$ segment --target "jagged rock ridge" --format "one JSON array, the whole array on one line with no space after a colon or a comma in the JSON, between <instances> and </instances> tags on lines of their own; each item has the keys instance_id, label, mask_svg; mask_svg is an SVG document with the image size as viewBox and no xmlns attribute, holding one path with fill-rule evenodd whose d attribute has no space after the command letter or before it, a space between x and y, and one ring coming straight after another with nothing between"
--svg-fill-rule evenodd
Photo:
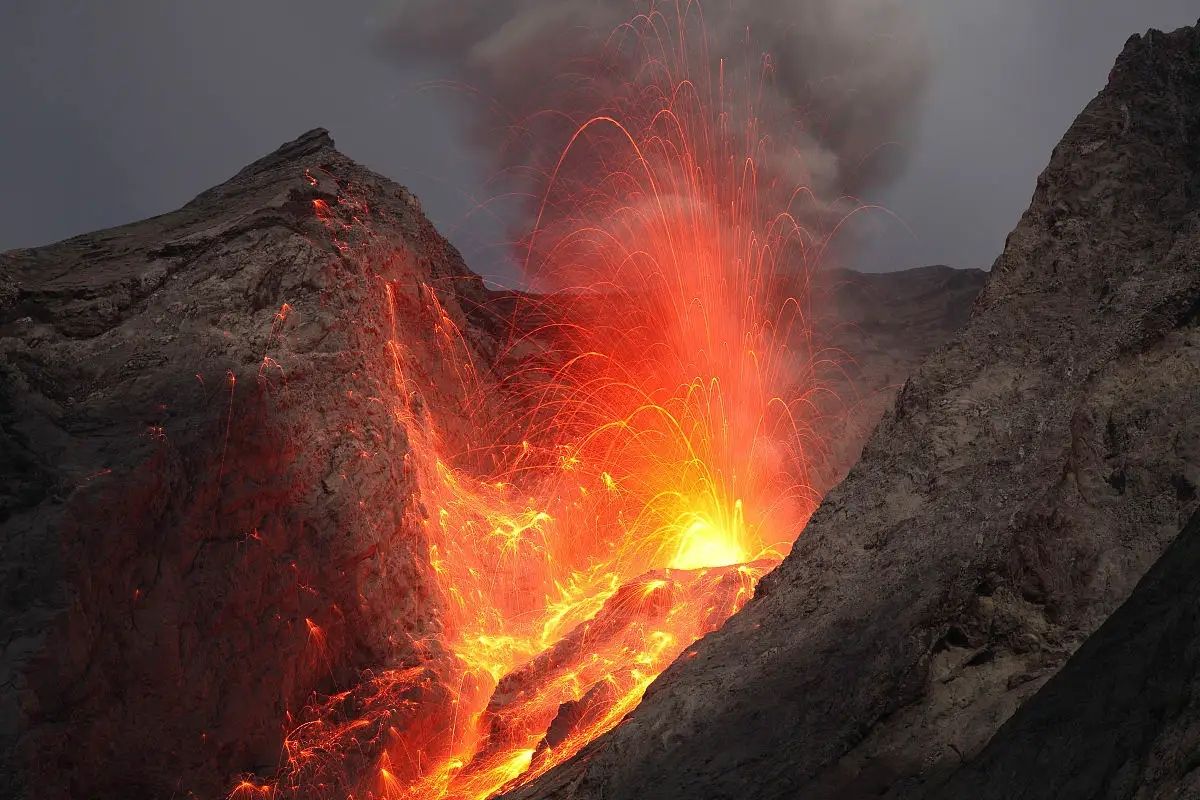
<instances>
[{"instance_id":1,"label":"jagged rock ridge","mask_svg":"<svg viewBox=\"0 0 1200 800\"><path fill-rule=\"evenodd\" d=\"M827 497L786 561L764 580L753 602L652 684L642 704L616 730L512 798L841 798L922 796L983 747L990 736L1125 598L1196 509L1200 469L1200 182L1200 28L1131 38L1106 87L1071 127L1039 181L1031 206L1010 237L967 326L909 378L846 480Z\"/></svg>"}]
</instances>

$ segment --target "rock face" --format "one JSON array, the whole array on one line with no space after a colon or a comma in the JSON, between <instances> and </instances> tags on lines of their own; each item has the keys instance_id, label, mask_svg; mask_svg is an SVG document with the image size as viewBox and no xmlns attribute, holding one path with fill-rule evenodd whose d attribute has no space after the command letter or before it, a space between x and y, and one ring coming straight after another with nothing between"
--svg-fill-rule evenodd
<instances>
[{"instance_id":1,"label":"rock face","mask_svg":"<svg viewBox=\"0 0 1200 800\"><path fill-rule=\"evenodd\" d=\"M642 704L616 730L512 798L803 798L921 797L944 781L963 759L975 755L997 729L1123 601L1196 510L1200 470L1200 134L1200 28L1132 38L1102 92L1072 126L1039 181L1031 206L1010 238L965 328L909 378L846 480L829 494L786 561L762 582L756 599L652 684Z\"/></svg>"},{"instance_id":2,"label":"rock face","mask_svg":"<svg viewBox=\"0 0 1200 800\"><path fill-rule=\"evenodd\" d=\"M425 514L409 458L413 431L388 408L398 375L450 449L465 442L497 357L505 295L488 291L430 225L408 191L348 160L320 129L284 146L174 213L45 247L0 254L0 641L0 796L40 798L225 797L239 773L271 774L280 757L282 736L313 693L350 689L364 668L400 670L421 660L410 643L437 633L439 614L421 522ZM851 361L832 381L843 396L862 401L842 420L846 433L830 470L843 474L905 374L958 325L983 281L983 272L932 268L884 276L828 275L826 289L845 320L828 342ZM465 357L478 367L469 403L457 365ZM457 331L454 358L445 352L449 328Z\"/></svg>"},{"instance_id":3,"label":"rock face","mask_svg":"<svg viewBox=\"0 0 1200 800\"><path fill-rule=\"evenodd\" d=\"M868 274L839 269L818 272L815 277L812 304L819 321L816 326L826 365L816 376L829 394L821 437L829 449L827 464L815 475L821 493L838 484L859 457L864 443L893 400L899 388L924 359L966 324L973 303L985 284L987 273L977 269L955 269L944 266L930 266L888 273Z\"/></svg>"},{"instance_id":4,"label":"rock face","mask_svg":"<svg viewBox=\"0 0 1200 800\"><path fill-rule=\"evenodd\" d=\"M957 773L936 795L939 800L970 797L985 800L1110 800L1133 797L1155 799L1200 797L1200 629L1200 513L1195 516L1130 597L1045 686L1003 726L981 754Z\"/></svg>"},{"instance_id":5,"label":"rock face","mask_svg":"<svg viewBox=\"0 0 1200 800\"><path fill-rule=\"evenodd\" d=\"M409 642L430 632L436 617L407 459L407 433L387 408L388 341L398 338L429 413L445 418L448 437L468 423L459 391L432 332L442 311L455 321L482 364L491 340L475 316L486 290L429 224L409 192L349 161L319 129L285 146L174 213L45 247L0 255L0 519L0 599L2 796L99 798L225 796L234 775L276 763L288 711L299 711L312 690L349 684L363 667L402 664L413 657Z\"/></svg>"}]
</instances>

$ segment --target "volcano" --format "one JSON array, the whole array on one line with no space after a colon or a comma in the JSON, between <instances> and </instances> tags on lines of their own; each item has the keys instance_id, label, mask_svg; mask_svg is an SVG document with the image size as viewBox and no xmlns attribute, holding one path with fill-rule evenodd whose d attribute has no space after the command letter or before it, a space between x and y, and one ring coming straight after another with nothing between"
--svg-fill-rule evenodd
<instances>
[{"instance_id":1,"label":"volcano","mask_svg":"<svg viewBox=\"0 0 1200 800\"><path fill-rule=\"evenodd\" d=\"M437 759L461 694L474 692L494 731L511 724L512 699L566 675L565 661L595 652L599 628L615 647L683 602L692 639L719 626L769 566L648 574L625 586L604 586L582 619L564 621L562 635L511 675L483 675L473 689L445 646L445 604L429 524L439 513L424 491L416 449L428 445L431 425L442 453L476 449L474 422L486 413L502 419L517 404L505 382L541 353L537 341L509 348L519 294L488 289L429 223L412 193L342 156L322 129L288 143L174 213L42 248L3 253L3 535L5 673L4 786L8 796L71 797L216 797L269 785L304 796L329 796L376 771L394 730L405 729ZM934 267L880 276L831 270L818 276L830 352L828 383L840 409L824 418L834 447L819 481L833 485L856 458L863 439L910 370L963 322L985 274ZM573 687L569 704L539 716L533 741L550 747L598 713L612 725L627 708L597 702L610 682ZM397 416L387 403L399 369L421 415ZM419 777L420 766L393 763L389 775ZM535 743L514 775L543 758Z\"/></svg>"},{"instance_id":2,"label":"volcano","mask_svg":"<svg viewBox=\"0 0 1200 800\"><path fill-rule=\"evenodd\" d=\"M3 671L0 795L32 798L509 799L736 798L1166 797L1195 795L1195 527L1200 479L1200 28L1131 39L1104 89L1066 134L992 272L934 267L864 276L823 263L828 243L787 210L764 208L752 167L768 140L731 129L723 80L709 96L666 68L624 90L648 105L582 122L605 146L564 172L563 197L550 190L523 248L559 281L522 291L489 288L430 223L412 192L346 158L323 129L307 132L171 214L0 257L0 496Z\"/></svg>"}]
</instances>

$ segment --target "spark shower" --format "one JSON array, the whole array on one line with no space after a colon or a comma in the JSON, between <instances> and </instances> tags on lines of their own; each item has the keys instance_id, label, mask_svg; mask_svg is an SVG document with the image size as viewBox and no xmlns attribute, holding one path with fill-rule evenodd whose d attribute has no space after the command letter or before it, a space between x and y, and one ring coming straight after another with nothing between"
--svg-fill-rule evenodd
<instances>
[{"instance_id":1,"label":"spark shower","mask_svg":"<svg viewBox=\"0 0 1200 800\"><path fill-rule=\"evenodd\" d=\"M830 203L808 183L782 185L779 170L761 166L804 157L807 147L770 134L755 109L774 79L772 59L749 46L733 54L712 54L699 4L679 2L654 7L611 30L590 74L573 75L579 94L596 100L587 111L545 109L516 135L554 138L525 151L553 154L525 172L537 176L528 226L516 242L531 292L505 295L506 347L499 360L514 367L499 379L488 376L439 300L440 287L424 285L403 303L396 287L381 281L376 306L362 310L371 327L394 331L402 303L420 309L472 410L466 447L421 399L421 378L398 336L391 336L370 388L406 431L423 512L411 515L427 546L441 629L416 646L422 663L365 674L360 685L315 702L293 720L280 773L266 784L247 779L232 790L233 798L306 796L482 800L543 775L618 723L668 665L750 600L757 580L783 557L820 499L810 475L826 455L817 427L820 352L813 338L810 281L849 206ZM369 271L389 255L367 245L348 254ZM316 200L313 212L334 227L329 210Z\"/></svg>"}]
</instances>

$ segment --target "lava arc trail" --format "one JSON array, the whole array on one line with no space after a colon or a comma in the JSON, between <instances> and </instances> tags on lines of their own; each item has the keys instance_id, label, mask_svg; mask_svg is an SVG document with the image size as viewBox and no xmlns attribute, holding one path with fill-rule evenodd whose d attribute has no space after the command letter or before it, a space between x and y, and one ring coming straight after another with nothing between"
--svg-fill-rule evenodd
<instances>
[{"instance_id":1,"label":"lava arc trail","mask_svg":"<svg viewBox=\"0 0 1200 800\"><path fill-rule=\"evenodd\" d=\"M781 558L819 500L807 477L824 453L812 426L816 382L807 286L826 239L809 230L817 203L805 188L759 183L762 159L788 157L786 144L763 135L752 111L758 84L727 85L722 61L711 62L694 4L681 3L635 18L612 34L612 57L639 64L634 81L592 86L605 102L572 122L570 136L546 171L535 223L521 245L531 287L504 312L513 332L502 360L516 366L498 383L482 375L470 346L430 285L407 294L388 284L379 292L378 327L395 331L397 313L427 319L447 368L473 400L468 436L421 402L419 371L397 336L381 356L376 392L407 431L424 514L413 517L424 533L442 612L442 628L418 644L423 662L365 676L360 687L313 704L287 738L284 772L271 784L241 783L232 795L482 799L541 775L619 722L658 674L748 601L757 580ZM770 81L770 61L763 60L756 79ZM365 248L354 256L365 262L384 256Z\"/></svg>"}]
</instances>

